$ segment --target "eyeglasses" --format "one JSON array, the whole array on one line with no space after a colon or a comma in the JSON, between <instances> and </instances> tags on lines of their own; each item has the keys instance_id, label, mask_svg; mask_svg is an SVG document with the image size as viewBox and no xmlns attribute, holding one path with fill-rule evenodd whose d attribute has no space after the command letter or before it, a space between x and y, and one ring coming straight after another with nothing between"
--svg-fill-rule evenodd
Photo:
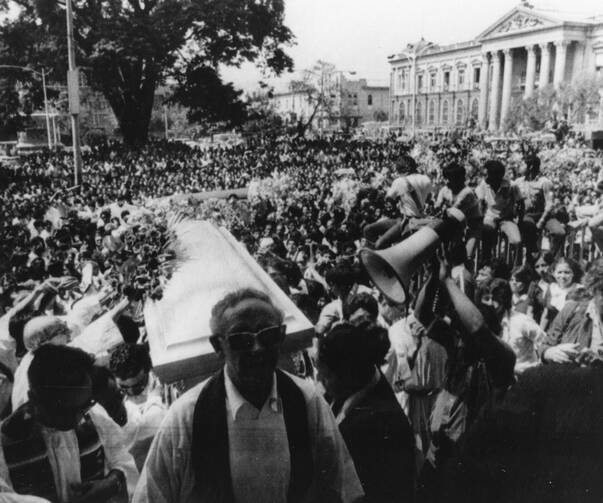
<instances>
[{"instance_id":1,"label":"eyeglasses","mask_svg":"<svg viewBox=\"0 0 603 503\"><path fill-rule=\"evenodd\" d=\"M135 383L130 385L119 384L120 391L122 395L133 396L138 396L144 391L148 384L149 380L149 374L145 374L142 379Z\"/></svg>"},{"instance_id":2,"label":"eyeglasses","mask_svg":"<svg viewBox=\"0 0 603 503\"><path fill-rule=\"evenodd\" d=\"M231 349L235 351L249 351L253 349L256 339L263 348L272 348L283 342L286 332L286 325L278 325L265 328L256 332L238 332L225 335L225 337Z\"/></svg>"}]
</instances>

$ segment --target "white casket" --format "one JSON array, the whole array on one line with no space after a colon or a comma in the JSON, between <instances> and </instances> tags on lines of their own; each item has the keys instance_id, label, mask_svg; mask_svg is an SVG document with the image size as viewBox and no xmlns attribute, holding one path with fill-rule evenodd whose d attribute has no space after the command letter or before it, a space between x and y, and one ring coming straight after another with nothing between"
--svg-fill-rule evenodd
<instances>
[{"instance_id":1,"label":"white casket","mask_svg":"<svg viewBox=\"0 0 603 503\"><path fill-rule=\"evenodd\" d=\"M177 254L181 263L165 288L161 301L147 301L144 314L154 371L163 383L169 383L181 380L193 381L200 380L214 372L221 364L209 341L210 334L209 321L212 307L227 293L243 287L253 287L268 294L285 315L287 334L283 349L288 352L296 351L310 346L313 333L312 324L236 239L225 229L204 221L183 221L174 226L177 237Z\"/></svg>"}]
</instances>

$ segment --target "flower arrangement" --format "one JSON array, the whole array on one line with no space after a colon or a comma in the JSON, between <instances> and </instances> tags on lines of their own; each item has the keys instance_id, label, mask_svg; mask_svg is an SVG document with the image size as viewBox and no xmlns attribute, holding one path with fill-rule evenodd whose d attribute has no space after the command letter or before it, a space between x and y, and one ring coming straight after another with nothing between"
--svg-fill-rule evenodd
<instances>
[{"instance_id":1,"label":"flower arrangement","mask_svg":"<svg viewBox=\"0 0 603 503\"><path fill-rule=\"evenodd\" d=\"M362 185L356 180L348 178L344 178L333 183L331 190L332 196L331 195L329 207L332 208L336 206L343 208L346 214L349 214L356 202L359 191Z\"/></svg>"},{"instance_id":2,"label":"flower arrangement","mask_svg":"<svg viewBox=\"0 0 603 503\"><path fill-rule=\"evenodd\" d=\"M250 183L248 193L248 198L252 201L260 199L278 200L286 197L294 191L294 180L290 175L275 172L272 176L261 180L255 180Z\"/></svg>"},{"instance_id":3,"label":"flower arrangement","mask_svg":"<svg viewBox=\"0 0 603 503\"><path fill-rule=\"evenodd\" d=\"M419 171L429 176L436 177L440 175L440 164L436 155L426 142L417 142L410 153L410 156L414 158L417 163Z\"/></svg>"}]
</instances>

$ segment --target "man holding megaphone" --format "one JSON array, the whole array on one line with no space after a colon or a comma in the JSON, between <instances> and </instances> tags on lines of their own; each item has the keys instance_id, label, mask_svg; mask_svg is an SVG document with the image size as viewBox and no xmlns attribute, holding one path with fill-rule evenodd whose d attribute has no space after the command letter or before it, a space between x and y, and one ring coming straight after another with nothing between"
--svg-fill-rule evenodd
<instances>
[{"instance_id":1,"label":"man holding megaphone","mask_svg":"<svg viewBox=\"0 0 603 503\"><path fill-rule=\"evenodd\" d=\"M446 263L435 260L431 276L419 294L415 308L415 316L427 328L426 335L443 346L447 353L447 373L444 384L435 401L430 420L431 440L420 477L419 487L420 501L439 501L446 470L461 448L465 432L469 429L481 411L502 397L505 392L514 382L515 355L511 348L503 342L477 306L459 289L455 281L451 278Z\"/></svg>"},{"instance_id":2,"label":"man holding megaphone","mask_svg":"<svg viewBox=\"0 0 603 503\"><path fill-rule=\"evenodd\" d=\"M430 427L432 437L420 481L421 501L438 501L445 466L459 448L459 441L479 410L513 383L514 377L515 354L490 327L480 309L467 297L450 276L447 264L438 262L436 254L443 244L449 243L462 232L465 216L458 208L450 208L445 217L423 227L403 241L385 250L361 250L360 259L373 283L391 302L409 305L411 281L423 264L432 261L431 275L418 295L415 307L415 316L427 330L426 335L446 348L449 363L444 387L439 393L433 408Z\"/></svg>"}]
</instances>

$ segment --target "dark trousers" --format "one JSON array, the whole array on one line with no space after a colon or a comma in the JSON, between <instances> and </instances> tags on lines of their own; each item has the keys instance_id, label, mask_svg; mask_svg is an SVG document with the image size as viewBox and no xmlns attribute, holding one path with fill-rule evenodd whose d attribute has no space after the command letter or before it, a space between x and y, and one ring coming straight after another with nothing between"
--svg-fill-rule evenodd
<instances>
[{"instance_id":1,"label":"dark trousers","mask_svg":"<svg viewBox=\"0 0 603 503\"><path fill-rule=\"evenodd\" d=\"M517 226L514 222L508 220L498 221L490 221L484 220L482 231L482 260L486 262L490 261L492 257L492 253L496 245L498 234L498 228L506 237L509 245L514 253L522 241L519 230Z\"/></svg>"},{"instance_id":2,"label":"dark trousers","mask_svg":"<svg viewBox=\"0 0 603 503\"><path fill-rule=\"evenodd\" d=\"M528 255L528 260L535 256L540 250L539 244L541 233L537 226L537 222L541 219L541 214L526 214L523 219L519 224L520 233ZM555 257L559 254L562 248L566 233L565 228L561 222L554 218L549 218L546 222L544 228L548 234L551 245L551 252Z\"/></svg>"}]
</instances>

